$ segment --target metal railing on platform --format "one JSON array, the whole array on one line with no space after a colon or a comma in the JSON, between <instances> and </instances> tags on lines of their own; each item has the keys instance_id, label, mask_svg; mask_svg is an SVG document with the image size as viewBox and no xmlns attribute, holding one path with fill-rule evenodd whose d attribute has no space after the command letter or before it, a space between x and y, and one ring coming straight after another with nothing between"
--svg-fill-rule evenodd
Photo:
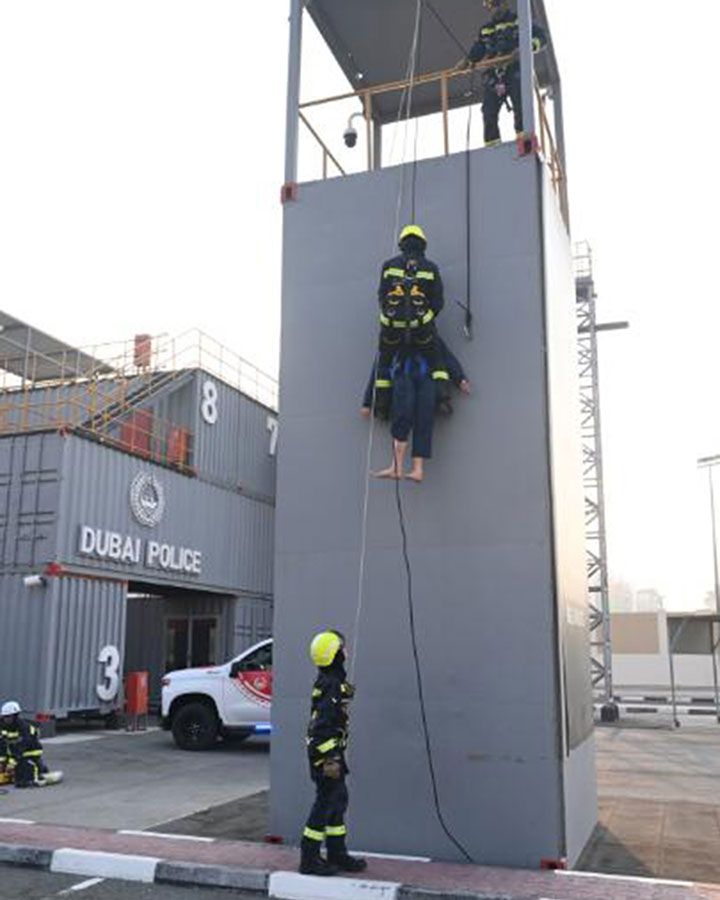
<instances>
[{"instance_id":1,"label":"metal railing on platform","mask_svg":"<svg viewBox=\"0 0 720 900\"><path fill-rule=\"evenodd\" d=\"M87 372L78 371L76 350L66 358L51 359L39 351L30 350L24 379L5 370L0 357L0 435L18 434L51 429L77 432L145 458L186 471L192 471L193 434L186 426L158 417L153 401L176 381L194 370L201 370L267 407L277 410L278 388L276 380L199 330L193 329L175 337L143 335L129 341L97 345L82 350L95 362ZM47 378L48 362L56 368L56 377ZM41 381L32 377L41 368L45 374Z\"/></svg>"},{"instance_id":2,"label":"metal railing on platform","mask_svg":"<svg viewBox=\"0 0 720 900\"><path fill-rule=\"evenodd\" d=\"M374 119L374 99L380 96L391 93L403 93L409 89L411 81L404 79L299 103L300 119L322 151L322 179L330 178L329 163L333 164L339 176L348 174L332 152L328 144L309 120L307 112L311 109L355 99L359 100L366 126L367 171L381 167L381 160L375 158L374 128L378 127ZM439 110L441 114L444 156L451 154L450 109L450 83L457 78L471 78L487 70L509 65L517 59L513 54L466 65L459 64L452 68L418 75L412 81L412 89L437 84L440 96ZM553 127L547 114L546 105L549 94L536 81L534 99L539 130L539 151L542 159L548 167L564 220L568 223L568 208L566 178ZM470 103L480 103L479 97L470 99ZM476 90L474 86L469 90L474 94Z\"/></svg>"}]
</instances>

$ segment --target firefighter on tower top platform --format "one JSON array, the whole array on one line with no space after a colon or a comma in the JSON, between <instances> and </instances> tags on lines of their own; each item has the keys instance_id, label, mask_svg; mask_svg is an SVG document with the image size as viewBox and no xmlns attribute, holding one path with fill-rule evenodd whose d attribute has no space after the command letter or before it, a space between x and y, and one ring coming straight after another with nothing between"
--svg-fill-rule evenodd
<instances>
[{"instance_id":1,"label":"firefighter on tower top platform","mask_svg":"<svg viewBox=\"0 0 720 900\"><path fill-rule=\"evenodd\" d=\"M346 845L346 829L344 818L348 803L348 793L345 779L349 771L345 759L348 736L348 706L354 695L354 687L348 683L345 670L345 640L338 631L331 630L315 635L310 647L310 655L319 671L312 690L311 713L307 734L307 746L311 777L316 789L316 797L304 830L301 845L301 860L299 870L302 874L329 876L341 872L359 872L366 868L366 860L349 855ZM327 858L322 858L321 851L324 841L327 851Z\"/></svg>"},{"instance_id":2,"label":"firefighter on tower top platform","mask_svg":"<svg viewBox=\"0 0 720 900\"><path fill-rule=\"evenodd\" d=\"M500 144L499 116L502 106L512 102L515 130L518 137L523 134L522 102L520 64L517 56L519 45L519 22L517 16L508 8L508 0L484 0L484 5L491 13L491 18L480 30L477 40L468 54L468 60L471 64L490 61L495 58L514 56L512 60L483 70L483 102L484 138L486 146L494 146ZM532 34L533 51L538 52L546 46L547 38L543 29L533 23Z\"/></svg>"}]
</instances>

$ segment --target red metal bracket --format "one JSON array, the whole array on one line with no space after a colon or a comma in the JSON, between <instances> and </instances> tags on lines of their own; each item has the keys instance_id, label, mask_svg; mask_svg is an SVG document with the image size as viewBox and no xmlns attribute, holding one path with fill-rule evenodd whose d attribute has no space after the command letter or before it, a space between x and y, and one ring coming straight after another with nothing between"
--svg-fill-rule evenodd
<instances>
[{"instance_id":1,"label":"red metal bracket","mask_svg":"<svg viewBox=\"0 0 720 900\"><path fill-rule=\"evenodd\" d=\"M541 858L540 863L540 869L549 871L560 870L567 870L567 859L565 858L554 859L546 858Z\"/></svg>"},{"instance_id":2,"label":"red metal bracket","mask_svg":"<svg viewBox=\"0 0 720 900\"><path fill-rule=\"evenodd\" d=\"M538 153L540 149L537 135L534 133L528 134L522 133L517 135L516 142L519 157L522 157Z\"/></svg>"},{"instance_id":3,"label":"red metal bracket","mask_svg":"<svg viewBox=\"0 0 720 900\"><path fill-rule=\"evenodd\" d=\"M293 202L297 201L299 192L297 183L293 182L289 182L282 185L280 198L283 205L288 202Z\"/></svg>"}]
</instances>

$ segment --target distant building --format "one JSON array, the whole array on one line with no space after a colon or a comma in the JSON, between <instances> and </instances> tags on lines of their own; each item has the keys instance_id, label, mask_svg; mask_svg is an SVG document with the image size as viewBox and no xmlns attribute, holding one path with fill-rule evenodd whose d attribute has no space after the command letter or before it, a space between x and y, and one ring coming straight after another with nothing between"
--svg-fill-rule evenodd
<instances>
[{"instance_id":1,"label":"distant building","mask_svg":"<svg viewBox=\"0 0 720 900\"><path fill-rule=\"evenodd\" d=\"M620 580L615 581L611 581L609 586L610 602L610 608L612 613L623 613L635 611L634 603L635 601L633 588L627 582Z\"/></svg>"},{"instance_id":2,"label":"distant building","mask_svg":"<svg viewBox=\"0 0 720 900\"><path fill-rule=\"evenodd\" d=\"M661 594L654 588L639 589L635 595L633 612L657 612L664 609L663 598Z\"/></svg>"}]
</instances>

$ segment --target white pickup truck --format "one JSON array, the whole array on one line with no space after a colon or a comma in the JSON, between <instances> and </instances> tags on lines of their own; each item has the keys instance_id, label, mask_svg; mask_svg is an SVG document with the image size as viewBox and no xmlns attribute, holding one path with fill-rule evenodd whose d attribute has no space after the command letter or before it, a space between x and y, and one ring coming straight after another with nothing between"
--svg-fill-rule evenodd
<instances>
[{"instance_id":1,"label":"white pickup truck","mask_svg":"<svg viewBox=\"0 0 720 900\"><path fill-rule=\"evenodd\" d=\"M236 658L221 666L179 670L167 673L162 680L162 725L167 730L171 730L176 744L184 750L206 750L214 745L219 736L243 739L253 734L270 734L270 712L272 693L272 638L255 645Z\"/></svg>"}]
</instances>

